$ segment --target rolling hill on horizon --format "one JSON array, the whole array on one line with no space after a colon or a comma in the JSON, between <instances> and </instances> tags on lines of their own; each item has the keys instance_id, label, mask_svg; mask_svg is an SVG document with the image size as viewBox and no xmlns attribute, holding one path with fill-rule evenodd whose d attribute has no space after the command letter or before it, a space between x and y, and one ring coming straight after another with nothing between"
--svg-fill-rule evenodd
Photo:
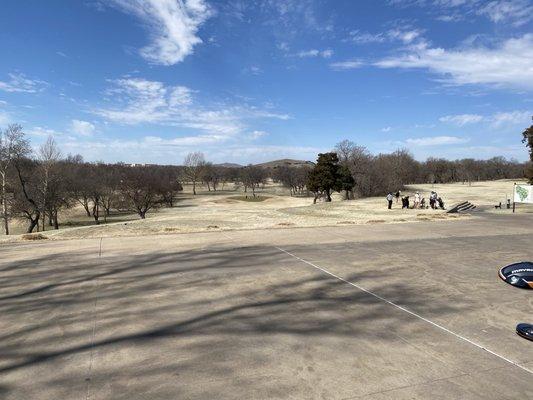
<instances>
[{"instance_id":1,"label":"rolling hill on horizon","mask_svg":"<svg viewBox=\"0 0 533 400\"><path fill-rule=\"evenodd\" d=\"M296 167L304 167L308 166L310 167L315 166L313 162L305 160L289 159L277 159L279 160L274 160L262 163L251 164L257 166L264 168L277 168L281 166ZM246 166L241 164L233 163L219 163L214 165L220 167L233 168L240 168Z\"/></svg>"}]
</instances>

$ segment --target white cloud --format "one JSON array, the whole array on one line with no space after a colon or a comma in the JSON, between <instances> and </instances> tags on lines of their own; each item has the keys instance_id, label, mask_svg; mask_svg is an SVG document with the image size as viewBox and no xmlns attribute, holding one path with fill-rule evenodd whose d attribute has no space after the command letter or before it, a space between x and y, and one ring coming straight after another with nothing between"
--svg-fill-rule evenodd
<instances>
[{"instance_id":1,"label":"white cloud","mask_svg":"<svg viewBox=\"0 0 533 400\"><path fill-rule=\"evenodd\" d=\"M5 111L1 110L0 111L0 127L1 127L10 123L11 121L11 117L9 113Z\"/></svg>"},{"instance_id":2,"label":"white cloud","mask_svg":"<svg viewBox=\"0 0 533 400\"><path fill-rule=\"evenodd\" d=\"M290 47L288 43L286 42L281 42L277 44L277 48L282 51L287 52L289 51Z\"/></svg>"},{"instance_id":3,"label":"white cloud","mask_svg":"<svg viewBox=\"0 0 533 400\"><path fill-rule=\"evenodd\" d=\"M124 124L155 123L168 121L173 119L174 114L178 111L180 106L190 104L192 91L188 88L181 86L166 86L160 82L147 80L140 78L125 78L113 81L114 86L106 92L108 95L113 96L114 100L124 104L121 107L95 110L95 114L99 115L111 121Z\"/></svg>"},{"instance_id":4,"label":"white cloud","mask_svg":"<svg viewBox=\"0 0 533 400\"><path fill-rule=\"evenodd\" d=\"M152 124L196 130L202 132L193 140L223 141L246 132L247 126L246 121L254 119L271 119L288 120L290 116L274 112L270 109L264 110L253 106L243 105L219 105L215 108L205 107L197 104L194 99L192 90L183 86L167 86L160 82L147 80L139 78L130 78L113 81L113 86L107 92L118 106L110 108L101 108L93 110L94 114L98 115L111 122L128 125ZM186 139L190 142L194 139Z\"/></svg>"},{"instance_id":5,"label":"white cloud","mask_svg":"<svg viewBox=\"0 0 533 400\"><path fill-rule=\"evenodd\" d=\"M413 29L414 30L408 30L394 29L389 31L388 30L388 35L391 39L398 40L406 44L412 43L415 39L419 38L422 33L422 31Z\"/></svg>"},{"instance_id":6,"label":"white cloud","mask_svg":"<svg viewBox=\"0 0 533 400\"><path fill-rule=\"evenodd\" d=\"M450 123L459 126L481 122L483 120L483 116L475 114L462 114L458 115L450 115L439 118L440 122Z\"/></svg>"},{"instance_id":7,"label":"white cloud","mask_svg":"<svg viewBox=\"0 0 533 400\"><path fill-rule=\"evenodd\" d=\"M8 92L33 93L41 91L48 85L46 82L39 80L27 78L24 74L18 73L8 73L9 79L8 81L0 81L0 90Z\"/></svg>"},{"instance_id":8,"label":"white cloud","mask_svg":"<svg viewBox=\"0 0 533 400\"><path fill-rule=\"evenodd\" d=\"M345 61L330 63L329 66L334 70L348 70L355 69L359 68L363 66L363 62L356 60L347 60L349 61Z\"/></svg>"},{"instance_id":9,"label":"white cloud","mask_svg":"<svg viewBox=\"0 0 533 400\"><path fill-rule=\"evenodd\" d=\"M489 123L492 128L501 128L505 126L516 125L526 125L531 119L533 112L531 111L526 111L514 110L516 111L498 112L492 115L484 116L476 114L470 114L450 115L439 118L440 122L448 123L456 125L460 127L464 126L468 124L473 124L481 122Z\"/></svg>"},{"instance_id":10,"label":"white cloud","mask_svg":"<svg viewBox=\"0 0 533 400\"><path fill-rule=\"evenodd\" d=\"M260 138L261 137L267 136L268 134L267 132L258 130L255 130L249 135L250 139L255 140Z\"/></svg>"},{"instance_id":11,"label":"white cloud","mask_svg":"<svg viewBox=\"0 0 533 400\"><path fill-rule=\"evenodd\" d=\"M140 50L141 56L153 63L165 65L173 65L182 61L189 55L193 53L194 47L203 42L197 35L200 26L214 13L204 0L112 0L113 4L121 10L136 16L145 23L150 34L151 43Z\"/></svg>"},{"instance_id":12,"label":"white cloud","mask_svg":"<svg viewBox=\"0 0 533 400\"><path fill-rule=\"evenodd\" d=\"M270 0L246 1L243 2L251 7L255 6L266 15L273 16L269 20L265 21L266 24L273 25L282 30L284 37L295 34L302 29L309 30L314 30L320 32L329 32L333 30L333 24L328 18L324 19L324 13L319 9L318 4L315 0Z\"/></svg>"},{"instance_id":13,"label":"white cloud","mask_svg":"<svg viewBox=\"0 0 533 400\"><path fill-rule=\"evenodd\" d=\"M460 144L468 142L470 140L467 138L463 138L452 136L437 136L433 137L411 138L406 140L407 145L422 146L434 146L449 145Z\"/></svg>"},{"instance_id":14,"label":"white cloud","mask_svg":"<svg viewBox=\"0 0 533 400\"><path fill-rule=\"evenodd\" d=\"M421 30L408 28L404 29L400 28L395 28L384 32L374 33L362 32L357 30L350 32L348 40L358 44L380 43L396 41L400 41L405 44L409 44L421 36L422 32Z\"/></svg>"},{"instance_id":15,"label":"white cloud","mask_svg":"<svg viewBox=\"0 0 533 400\"><path fill-rule=\"evenodd\" d=\"M23 131L30 136L39 137L57 136L61 136L64 134L61 132L59 132L53 129L37 126Z\"/></svg>"},{"instance_id":16,"label":"white cloud","mask_svg":"<svg viewBox=\"0 0 533 400\"><path fill-rule=\"evenodd\" d=\"M384 133L389 132L392 130L392 127L388 126L383 128L382 127L381 132L386 132Z\"/></svg>"},{"instance_id":17,"label":"white cloud","mask_svg":"<svg viewBox=\"0 0 533 400\"><path fill-rule=\"evenodd\" d=\"M459 14L450 14L446 15L441 15L435 18L438 20L444 22L457 22L463 20L463 16Z\"/></svg>"},{"instance_id":18,"label":"white cloud","mask_svg":"<svg viewBox=\"0 0 533 400\"><path fill-rule=\"evenodd\" d=\"M186 154L200 146L209 161L218 162L237 162L242 164L263 162L278 158L293 158L314 160L319 152L324 152L328 149L322 148L299 146L269 145L253 145L245 143L226 142L222 147L217 137L204 136L165 138L154 136L148 136L137 139L122 140L102 138L98 140L87 138L71 137L61 141L62 150L66 153L80 154L88 161L102 160L108 162L118 162L116 161L147 163L175 164L180 162Z\"/></svg>"},{"instance_id":19,"label":"white cloud","mask_svg":"<svg viewBox=\"0 0 533 400\"><path fill-rule=\"evenodd\" d=\"M493 115L490 119L492 127L496 128L500 128L505 125L516 125L521 124L525 126L530 122L533 114L531 111L513 111L509 112L500 112Z\"/></svg>"},{"instance_id":20,"label":"white cloud","mask_svg":"<svg viewBox=\"0 0 533 400\"><path fill-rule=\"evenodd\" d=\"M380 60L374 64L381 68L399 68L426 69L433 73L440 75L448 82L459 85L466 84L485 84L525 89L533 89L533 34L525 34L524 36L507 40L492 48L482 47L471 47L448 50L443 48L430 48L427 43L423 42L409 47L406 53Z\"/></svg>"},{"instance_id":21,"label":"white cloud","mask_svg":"<svg viewBox=\"0 0 533 400\"><path fill-rule=\"evenodd\" d=\"M310 50L301 51L296 54L297 57L302 58L319 57L326 58L330 58L333 54L333 50L329 49L321 50L314 49L310 49Z\"/></svg>"},{"instance_id":22,"label":"white cloud","mask_svg":"<svg viewBox=\"0 0 533 400\"><path fill-rule=\"evenodd\" d=\"M433 11L447 12L452 11L452 15L445 14L436 18L442 21L455 21L461 19L466 15L477 15L486 17L495 23L509 23L513 25L518 26L525 24L533 19L533 4L528 0L494 0L490 1L484 0L389 0L390 4L404 7L409 6L420 6L433 8Z\"/></svg>"},{"instance_id":23,"label":"white cloud","mask_svg":"<svg viewBox=\"0 0 533 400\"><path fill-rule=\"evenodd\" d=\"M4 127L3 126L8 124L11 123L12 119L10 114L8 111L0 109L0 129ZM0 100L0 107L2 106L6 106L7 104L7 102Z\"/></svg>"},{"instance_id":24,"label":"white cloud","mask_svg":"<svg viewBox=\"0 0 533 400\"><path fill-rule=\"evenodd\" d=\"M189 136L179 137L171 139L165 139L158 137L153 136L149 136L145 137L143 141L145 145L150 146L156 145L159 146L169 146L184 147L206 145L219 143L228 139L228 136L218 135L199 135L197 136Z\"/></svg>"},{"instance_id":25,"label":"white cloud","mask_svg":"<svg viewBox=\"0 0 533 400\"><path fill-rule=\"evenodd\" d=\"M495 23L504 23L509 22L516 26L524 25L533 19L533 3L527 0L504 0L502 1L490 1L482 7L477 10L477 14L486 16Z\"/></svg>"},{"instance_id":26,"label":"white cloud","mask_svg":"<svg viewBox=\"0 0 533 400\"><path fill-rule=\"evenodd\" d=\"M71 131L75 134L83 136L92 136L95 132L96 131L96 127L91 123L90 122L81 120L73 119L71 122Z\"/></svg>"},{"instance_id":27,"label":"white cloud","mask_svg":"<svg viewBox=\"0 0 533 400\"><path fill-rule=\"evenodd\" d=\"M264 72L263 71L259 66L253 65L254 66L247 67L242 70L243 73L258 76L256 75L260 75Z\"/></svg>"},{"instance_id":28,"label":"white cloud","mask_svg":"<svg viewBox=\"0 0 533 400\"><path fill-rule=\"evenodd\" d=\"M359 44L378 43L383 43L388 39L384 33L375 33L361 32L360 30L356 30L349 33L349 40Z\"/></svg>"},{"instance_id":29,"label":"white cloud","mask_svg":"<svg viewBox=\"0 0 533 400\"><path fill-rule=\"evenodd\" d=\"M321 56L324 58L330 58L334 53L334 51L330 49L326 49L321 52Z\"/></svg>"}]
</instances>

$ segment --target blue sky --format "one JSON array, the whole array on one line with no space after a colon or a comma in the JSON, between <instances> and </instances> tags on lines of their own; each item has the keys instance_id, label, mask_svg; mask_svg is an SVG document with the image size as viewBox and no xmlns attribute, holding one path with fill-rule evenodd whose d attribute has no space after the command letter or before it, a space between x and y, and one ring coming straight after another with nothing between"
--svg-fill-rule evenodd
<instances>
[{"instance_id":1,"label":"blue sky","mask_svg":"<svg viewBox=\"0 0 533 400\"><path fill-rule=\"evenodd\" d=\"M49 135L54 135L64 154L79 153L89 160L180 164L189 151L203 151L209 161L248 163L288 157L315 160L317 152L330 150L339 140L350 139L375 153L407 148L419 159L434 156L452 158L487 158L498 155L525 160L528 152L520 142L520 132L531 123L533 112L533 0L256 0L112 0L45 1L3 0L0 16L0 127L15 122L22 124L36 147Z\"/></svg>"}]
</instances>

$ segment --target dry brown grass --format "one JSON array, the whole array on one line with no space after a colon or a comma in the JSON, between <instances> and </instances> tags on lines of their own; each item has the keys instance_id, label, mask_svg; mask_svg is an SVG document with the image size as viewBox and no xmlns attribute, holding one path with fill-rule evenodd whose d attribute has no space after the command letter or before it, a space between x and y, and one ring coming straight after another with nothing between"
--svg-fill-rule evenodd
<instances>
[{"instance_id":1,"label":"dry brown grass","mask_svg":"<svg viewBox=\"0 0 533 400\"><path fill-rule=\"evenodd\" d=\"M48 239L48 237L42 234L38 233L34 233L30 234L25 234L21 235L21 239L31 241L44 240Z\"/></svg>"},{"instance_id":2,"label":"dry brown grass","mask_svg":"<svg viewBox=\"0 0 533 400\"><path fill-rule=\"evenodd\" d=\"M333 202L312 204L312 198L298 197L289 197L287 189L272 185L256 193L265 201L242 201L234 199L244 194L235 189L213 192L201 192L196 197L188 193L180 195L174 208L164 208L148 214L146 220L139 220L137 216L121 214L110 218L111 223L95 226L93 221L85 216L81 207L61 216L60 221L71 222L71 227L45 233L50 238L83 238L200 232L218 230L267 229L280 229L292 227L334 226L343 225L399 223L427 221L455 220L470 217L463 214L448 214L441 210L423 209L401 209L401 204L393 203L393 210L388 210L385 199L381 197L342 201L342 196L338 194L333 195ZM454 204L467 200L481 208L485 207L487 212L506 213L510 210L494 210L493 206L501 201L504 205L506 196L511 194L513 181L494 181L469 184L429 185L410 185L403 194L412 196L415 191L420 191L422 196L428 199L431 190L436 190L449 208ZM533 206L519 207L519 212L533 212Z\"/></svg>"}]
</instances>

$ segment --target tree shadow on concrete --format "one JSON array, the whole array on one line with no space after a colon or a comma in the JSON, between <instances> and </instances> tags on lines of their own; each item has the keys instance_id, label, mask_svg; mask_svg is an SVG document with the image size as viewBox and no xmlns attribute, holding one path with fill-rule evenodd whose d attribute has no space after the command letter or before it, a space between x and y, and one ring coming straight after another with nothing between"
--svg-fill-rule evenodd
<instances>
[{"instance_id":1,"label":"tree shadow on concrete","mask_svg":"<svg viewBox=\"0 0 533 400\"><path fill-rule=\"evenodd\" d=\"M294 343L314 338L338 338L400 342L404 331L416 331L421 322L362 291L291 258L274 247L252 246L240 248L217 247L172 253L105 257L99 259L81 252L71 253L66 256L51 255L17 262L0 268L0 377L7 377L10 385L0 386L0 393L30 397L43 386L55 387L86 379L103 382L112 375L131 380L130 384L140 392L178 372L194 381L195 373L210 382L220 382L217 390L224 390L223 381L240 376L242 386L255 391L249 371L236 371L223 360L256 356L261 360L252 363L269 362L261 345L284 348L278 338L291 338L286 352L296 351ZM383 298L402 299L404 305L439 316L459 313L472 305L465 301L428 303L425 295L404 283L381 287L379 293ZM86 364L93 354L101 354L91 372L84 366L76 373L67 373L70 363L81 358ZM40 371L39 378L31 388L23 389L17 384L32 371ZM372 272L353 273L343 278L355 283L372 277ZM110 362L104 354L125 352L131 356ZM278 382L269 386L273 392L291 389ZM179 387L167 388L170 398L179 397ZM43 372L55 368L56 372L48 375Z\"/></svg>"}]
</instances>

